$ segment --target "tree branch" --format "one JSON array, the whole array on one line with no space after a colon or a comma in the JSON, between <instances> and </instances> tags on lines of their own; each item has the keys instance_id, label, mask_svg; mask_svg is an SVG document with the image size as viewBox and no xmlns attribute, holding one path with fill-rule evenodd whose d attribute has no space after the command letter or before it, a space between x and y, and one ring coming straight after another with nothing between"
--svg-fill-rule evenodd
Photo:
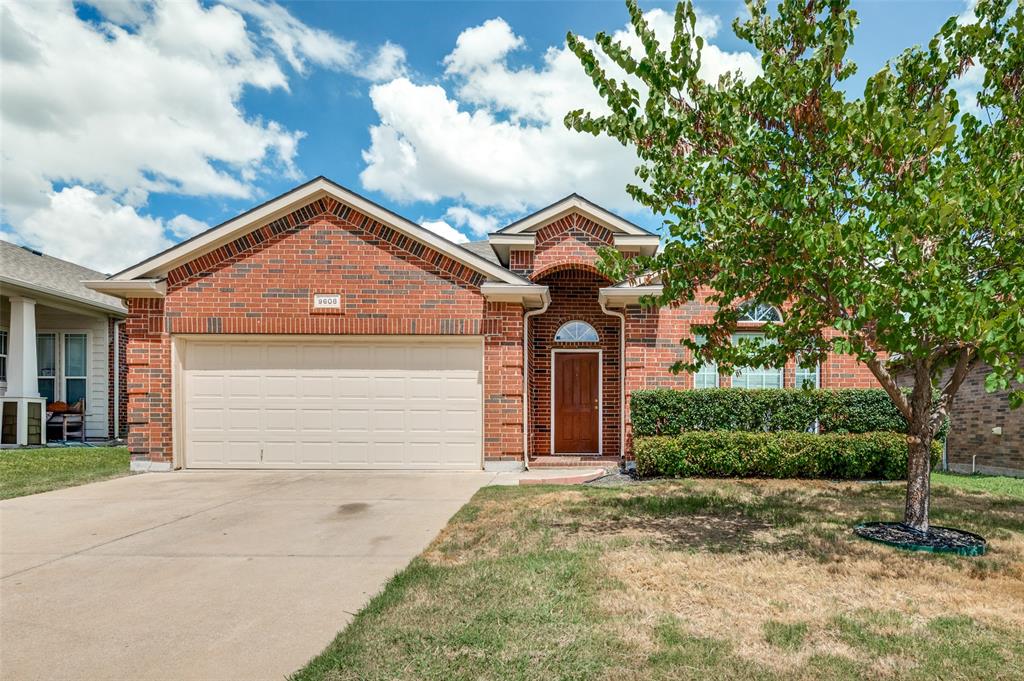
<instances>
[{"instance_id":1,"label":"tree branch","mask_svg":"<svg viewBox=\"0 0 1024 681\"><path fill-rule=\"evenodd\" d=\"M953 370L942 391L931 419L931 426L935 432L942 424L949 412L955 395L970 372L972 360L974 356L974 349L970 347L964 347L960 352Z\"/></svg>"},{"instance_id":2,"label":"tree branch","mask_svg":"<svg viewBox=\"0 0 1024 681\"><path fill-rule=\"evenodd\" d=\"M877 357L873 356L866 361L867 366L907 421L911 422L913 416L911 406L905 395L900 389L893 377Z\"/></svg>"}]
</instances>

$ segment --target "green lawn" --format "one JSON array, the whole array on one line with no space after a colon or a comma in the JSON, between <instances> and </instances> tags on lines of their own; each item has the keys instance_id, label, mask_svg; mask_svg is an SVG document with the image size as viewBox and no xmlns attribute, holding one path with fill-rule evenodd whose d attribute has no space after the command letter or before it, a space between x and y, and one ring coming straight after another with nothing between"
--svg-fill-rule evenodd
<instances>
[{"instance_id":1,"label":"green lawn","mask_svg":"<svg viewBox=\"0 0 1024 681\"><path fill-rule=\"evenodd\" d=\"M989 538L989 554L977 559L898 551L855 538L849 529L858 521L899 518L903 493L902 484L710 480L659 481L630 487L486 487L461 509L427 550L389 583L327 648L294 676L295 681L361 679L935 679L1024 679L1024 500L1011 491L1000 496L965 488L978 479L940 479L934 487L933 522L977 532Z\"/></svg>"},{"instance_id":2,"label":"green lawn","mask_svg":"<svg viewBox=\"0 0 1024 681\"><path fill-rule=\"evenodd\" d=\"M985 493L1012 497L1024 500L1024 479L1001 476L981 475L970 475L935 472L932 476L932 484L946 485L970 492Z\"/></svg>"},{"instance_id":3,"label":"green lawn","mask_svg":"<svg viewBox=\"0 0 1024 681\"><path fill-rule=\"evenodd\" d=\"M48 448L0 450L0 498L11 498L95 481L129 474L129 454L125 447L82 447L60 448Z\"/></svg>"}]
</instances>

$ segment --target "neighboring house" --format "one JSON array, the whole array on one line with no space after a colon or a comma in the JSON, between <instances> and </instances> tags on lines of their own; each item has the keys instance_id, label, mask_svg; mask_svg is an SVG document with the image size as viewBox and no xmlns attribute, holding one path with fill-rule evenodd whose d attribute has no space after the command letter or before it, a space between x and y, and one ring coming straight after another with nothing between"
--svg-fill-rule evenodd
<instances>
[{"instance_id":1,"label":"neighboring house","mask_svg":"<svg viewBox=\"0 0 1024 681\"><path fill-rule=\"evenodd\" d=\"M657 286L631 286L607 280L595 269L596 247L613 247L625 253L655 253L659 237L578 196L566 198L491 235L488 241L459 246L321 177L90 287L127 300L130 447L134 470L168 470L172 468L375 468L520 469L525 458L598 456L613 461L628 453L628 394L636 388L728 384L712 370L695 376L670 374L692 322L709 320L712 310L703 297L691 303L658 310L640 307L641 297L658 291ZM749 369L730 382L751 387L792 386L805 378L823 387L872 386L869 371L850 357L834 356L815 371L799 376L792 361L783 369ZM743 331L754 334L779 311L753 305Z\"/></svg>"},{"instance_id":2,"label":"neighboring house","mask_svg":"<svg viewBox=\"0 0 1024 681\"><path fill-rule=\"evenodd\" d=\"M43 424L47 404L57 401L72 403L85 399L84 429L87 440L110 440L124 430L123 412L126 404L122 343L119 339L128 310L121 300L85 287L81 281L106 276L99 272L0 240L0 402L2 406L2 445L42 444L45 434Z\"/></svg>"},{"instance_id":3,"label":"neighboring house","mask_svg":"<svg viewBox=\"0 0 1024 681\"><path fill-rule=\"evenodd\" d=\"M977 362L955 396L950 416L950 427L944 454L944 464L947 469L961 473L980 473L1024 477L1024 409L1009 409L1009 390L986 392L984 379L991 369L986 363ZM911 377L905 374L900 376L900 384L907 386L911 384ZM947 369L941 380L946 381L950 373Z\"/></svg>"}]
</instances>

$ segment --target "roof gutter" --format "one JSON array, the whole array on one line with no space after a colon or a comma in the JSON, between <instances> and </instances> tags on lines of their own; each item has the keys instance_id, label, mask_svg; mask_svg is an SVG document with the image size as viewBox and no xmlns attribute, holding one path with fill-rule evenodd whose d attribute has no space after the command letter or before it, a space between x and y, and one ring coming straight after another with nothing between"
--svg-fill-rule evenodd
<instances>
[{"instance_id":1,"label":"roof gutter","mask_svg":"<svg viewBox=\"0 0 1024 681\"><path fill-rule=\"evenodd\" d=\"M57 298L72 301L78 304L105 312L125 316L129 313L126 308L97 301L60 290L5 276L0 276L0 282L13 286ZM86 282L82 282L84 286Z\"/></svg>"},{"instance_id":2,"label":"roof gutter","mask_svg":"<svg viewBox=\"0 0 1024 681\"><path fill-rule=\"evenodd\" d=\"M165 279L135 279L125 280L107 279L103 280L83 281L83 285L92 290L120 298L162 298L166 296L167 286Z\"/></svg>"}]
</instances>

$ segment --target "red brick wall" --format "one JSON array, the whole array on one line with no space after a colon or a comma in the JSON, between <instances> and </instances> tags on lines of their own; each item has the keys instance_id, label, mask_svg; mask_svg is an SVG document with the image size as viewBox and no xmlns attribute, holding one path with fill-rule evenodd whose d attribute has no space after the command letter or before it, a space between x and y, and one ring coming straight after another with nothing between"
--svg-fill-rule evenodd
<instances>
[{"instance_id":1,"label":"red brick wall","mask_svg":"<svg viewBox=\"0 0 1024 681\"><path fill-rule=\"evenodd\" d=\"M166 330L164 315L164 301L160 299L128 299L129 316L126 323L127 340L128 445L132 460L168 463L172 460L171 411L170 337Z\"/></svg>"},{"instance_id":2,"label":"red brick wall","mask_svg":"<svg viewBox=\"0 0 1024 681\"><path fill-rule=\"evenodd\" d=\"M484 335L485 344L484 402L485 406L484 454L488 459L521 458L522 445L520 408L522 396L522 309L518 305L486 303L478 288L484 276L374 220L330 199L321 199L169 273L167 296L158 310L148 301L132 301L130 354L134 355L129 382L134 388L131 446L132 454L155 461L170 461L170 421L163 418L170 389L170 360L168 350L169 333L363 334ZM342 292L342 311L331 313L311 310L313 294L318 292Z\"/></svg>"},{"instance_id":3,"label":"red brick wall","mask_svg":"<svg viewBox=\"0 0 1024 681\"><path fill-rule=\"evenodd\" d=\"M559 269L567 267L574 268L584 267L596 271L595 264L598 258L597 248L611 245L613 241L611 231L576 213L572 213L543 227L536 232L535 249L532 255L532 269L521 273L529 273L531 278L535 280Z\"/></svg>"},{"instance_id":4,"label":"red brick wall","mask_svg":"<svg viewBox=\"0 0 1024 681\"><path fill-rule=\"evenodd\" d=\"M954 399L950 419L950 429L947 440L947 462L952 471L971 472L973 465L978 472L1024 476L1024 408L1011 410L1009 406L1009 391L986 392L984 382L991 367L979 361L972 368ZM900 384L908 387L912 385L912 377L907 373L900 377ZM943 384L949 377L948 369L940 379ZM999 435L992 432L993 427L1000 427L1003 432Z\"/></svg>"},{"instance_id":5,"label":"red brick wall","mask_svg":"<svg viewBox=\"0 0 1024 681\"><path fill-rule=\"evenodd\" d=\"M975 465L985 472L1024 475L1024 408L1011 410L1009 406L1008 391L986 392L984 381L991 368L980 362L966 378L954 400L947 446L947 460L952 469L962 471L971 471L972 457L976 456ZM992 432L993 427L1000 427L1003 434L997 435Z\"/></svg>"},{"instance_id":6,"label":"red brick wall","mask_svg":"<svg viewBox=\"0 0 1024 681\"><path fill-rule=\"evenodd\" d=\"M678 342L692 335L691 325L712 323L715 307L709 300L710 290L700 290L693 301L676 306L655 310L628 305L626 316L626 340L625 359L627 406L632 391L657 388L692 389L694 384L692 373L673 374L670 369L675 362L689 358L688 352ZM878 387L878 383L867 367L852 356L832 353L820 368L821 388L865 388ZM795 387L796 362L791 358L783 368L783 387ZM720 379L720 387L731 386L731 377L722 375ZM629 450L631 433L627 407L626 437Z\"/></svg>"},{"instance_id":7,"label":"red brick wall","mask_svg":"<svg viewBox=\"0 0 1024 681\"><path fill-rule=\"evenodd\" d=\"M605 455L618 455L620 423L619 356L620 319L603 313L598 302L598 289L610 284L607 280L588 271L565 269L538 278L537 283L549 286L551 302L547 312L530 318L530 417L533 455L551 454L551 349L602 349L602 407L603 419L602 448ZM560 325L573 320L582 320L594 327L600 339L600 343L554 343L554 337Z\"/></svg>"},{"instance_id":8,"label":"red brick wall","mask_svg":"<svg viewBox=\"0 0 1024 681\"><path fill-rule=\"evenodd\" d=\"M127 336L123 325L119 328L115 346L115 330L118 320L110 318L108 322L108 439L123 438L127 430L127 369L126 355L127 349ZM115 424L115 408L119 416L119 422ZM115 380L115 364L117 364L117 370L119 375Z\"/></svg>"}]
</instances>

